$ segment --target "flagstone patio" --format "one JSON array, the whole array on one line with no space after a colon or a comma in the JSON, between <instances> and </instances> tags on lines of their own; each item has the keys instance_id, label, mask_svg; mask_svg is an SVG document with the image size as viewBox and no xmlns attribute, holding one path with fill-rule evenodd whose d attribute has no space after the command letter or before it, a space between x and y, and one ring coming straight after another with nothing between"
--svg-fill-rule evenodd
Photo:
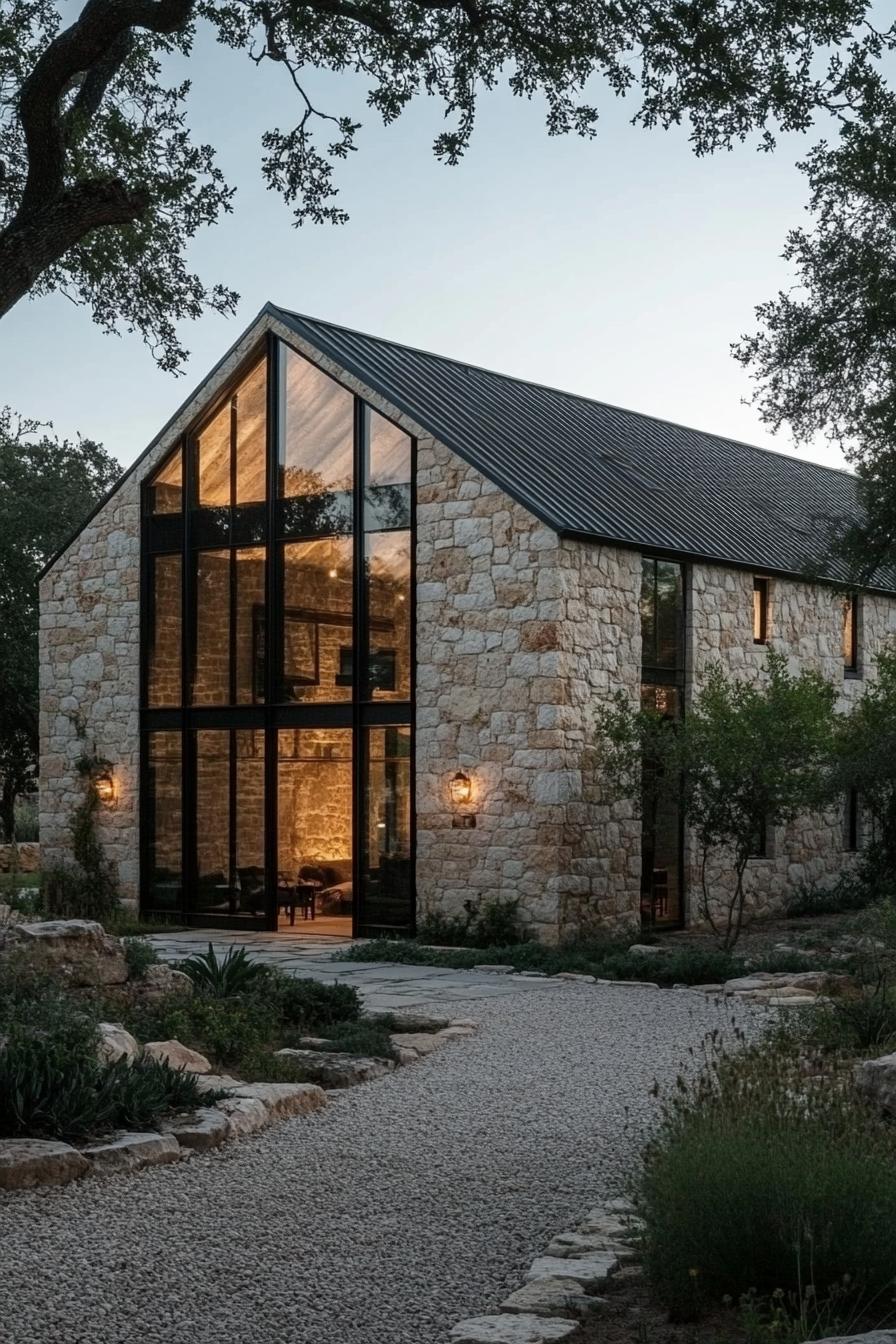
<instances>
[{"instance_id":1,"label":"flagstone patio","mask_svg":"<svg viewBox=\"0 0 896 1344\"><path fill-rule=\"evenodd\" d=\"M542 993L557 989L562 982L533 975L465 970L385 962L333 961L333 954L353 941L347 938L323 937L283 930L276 932L187 931L152 935L149 939L163 960L176 961L206 950L210 943L220 957L230 948L244 946L253 958L295 976L312 978L327 983L343 982L356 986L369 1012L387 1012L409 1009L420 1010L535 991Z\"/></svg>"}]
</instances>

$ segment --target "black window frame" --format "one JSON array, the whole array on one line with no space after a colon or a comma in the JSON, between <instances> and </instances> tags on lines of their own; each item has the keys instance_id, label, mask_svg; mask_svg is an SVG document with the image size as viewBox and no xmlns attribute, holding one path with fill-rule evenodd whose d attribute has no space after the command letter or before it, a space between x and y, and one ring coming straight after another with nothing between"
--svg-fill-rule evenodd
<instances>
[{"instance_id":1,"label":"black window frame","mask_svg":"<svg viewBox=\"0 0 896 1344\"><path fill-rule=\"evenodd\" d=\"M852 786L847 789L844 804L844 826L843 835L844 839L843 848L846 853L858 853L862 847L862 821L860 796L858 788Z\"/></svg>"},{"instance_id":2,"label":"black window frame","mask_svg":"<svg viewBox=\"0 0 896 1344\"><path fill-rule=\"evenodd\" d=\"M759 646L767 646L769 639L769 612L770 580L767 576L759 575L753 575L753 607L751 615L751 621L753 633L753 644ZM756 599L759 595L759 629L757 634L756 613Z\"/></svg>"},{"instance_id":3,"label":"black window frame","mask_svg":"<svg viewBox=\"0 0 896 1344\"><path fill-rule=\"evenodd\" d=\"M405 920L399 925L383 925L365 900L361 870L368 728L386 726L411 730L411 801L415 792L416 620L411 612L408 650L409 682L406 700L376 700L372 692L365 573L364 471L371 412L390 419L379 407L373 408L354 390L321 369L353 397L353 479L352 531L321 534L351 537L353 550L353 611L349 622L354 676L351 699L328 702L290 702L277 699L284 633L283 592L283 544L308 538L290 528L295 515L284 509L278 491L286 400L281 395L287 348L306 360L309 355L271 333L236 368L226 388L178 438L144 481L141 495L140 678L140 833L150 833L149 792L146 787L147 734L162 730L181 733L182 790L181 904L178 913L158 911L161 916L213 928L219 922L190 909L190 892L196 889L195 857L196 731L207 728L264 730L267 915L264 924L226 919L222 926L277 928L277 732L288 727L343 727L352 729L354 933L413 932L415 907L413 888ZM265 504L236 507L231 482L231 508L198 510L197 436L233 395L264 354L267 361L266 496ZM195 557L200 550L231 551L229 659L231 696L227 705L192 705L188 700L195 639ZM182 555L181 646L181 704L164 708L148 705L147 638L149 557L164 552ZM263 681L264 701L236 703L234 552L244 546L266 546L264 649L260 669L252 620L252 691ZM152 515L149 484L165 461L181 451L182 514ZM406 530L410 532L411 594L416 592L416 439L397 424L409 441L410 495ZM140 843L140 909L153 914L148 850ZM415 814L411 806L409 870L416 872ZM218 515L218 535L210 539L203 515ZM231 441L231 476L235 471L235 455ZM251 511L251 528L240 515Z\"/></svg>"},{"instance_id":4,"label":"black window frame","mask_svg":"<svg viewBox=\"0 0 896 1344\"><path fill-rule=\"evenodd\" d=\"M861 659L860 626L862 613L860 595L856 590L844 597L843 608L843 642L844 664L843 674L845 679L861 679L862 675ZM846 648L846 631L847 621L850 621L850 645L848 654Z\"/></svg>"}]
</instances>

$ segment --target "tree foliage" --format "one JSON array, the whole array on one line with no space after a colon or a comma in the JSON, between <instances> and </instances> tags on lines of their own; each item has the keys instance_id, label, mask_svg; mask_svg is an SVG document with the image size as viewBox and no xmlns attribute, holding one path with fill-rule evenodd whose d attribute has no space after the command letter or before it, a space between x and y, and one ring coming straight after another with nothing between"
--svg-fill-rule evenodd
<instances>
[{"instance_id":1,"label":"tree foliage","mask_svg":"<svg viewBox=\"0 0 896 1344\"><path fill-rule=\"evenodd\" d=\"M849 526L833 538L835 551L845 558L858 581L870 581L896 560L896 255L896 90L886 81L896 49L896 25L878 32L869 23L861 60L854 64L835 111L838 136L815 145L801 166L809 183L811 225L790 231L783 254L793 271L794 284L757 308L758 329L735 345L735 356L754 373L757 385L755 402L764 420L775 430L788 425L799 441L823 434L837 444L857 470L867 520Z\"/></svg>"},{"instance_id":2,"label":"tree foliage","mask_svg":"<svg viewBox=\"0 0 896 1344\"><path fill-rule=\"evenodd\" d=\"M727 950L736 943L743 925L745 905L744 879L748 861L756 853L757 839L766 829L782 826L822 806L831 796L835 687L813 671L790 675L784 655L769 651L766 678L759 684L729 677L720 664L712 666L682 721L672 722L652 710L635 710L623 695L597 715L601 771L607 793L619 798L649 799L650 789L669 789L678 794L684 823L691 829L702 854L700 911ZM712 854L731 865L734 881L717 891L706 882L707 861Z\"/></svg>"},{"instance_id":3,"label":"tree foliage","mask_svg":"<svg viewBox=\"0 0 896 1344\"><path fill-rule=\"evenodd\" d=\"M14 830L13 801L25 786L35 766L38 731L38 572L117 477L118 465L101 446L86 440L72 442L49 435L38 422L18 420L8 410L0 407L0 707L0 822L8 839Z\"/></svg>"},{"instance_id":4,"label":"tree foliage","mask_svg":"<svg viewBox=\"0 0 896 1344\"><path fill-rule=\"evenodd\" d=\"M852 788L857 791L864 819L871 825L863 858L866 880L892 893L896 883L896 650L890 648L879 655L876 662L877 676L866 687L850 713L839 720L835 743L835 765L838 786L844 793Z\"/></svg>"},{"instance_id":5,"label":"tree foliage","mask_svg":"<svg viewBox=\"0 0 896 1344\"><path fill-rule=\"evenodd\" d=\"M779 130L806 130L818 111L839 115L872 78L884 41L869 25L870 0L655 0L650 6L631 0L537 2L533 0L88 0L67 27L53 0L0 0L0 315L25 295L61 291L89 308L103 328L139 331L164 367L175 369L184 357L174 324L203 310L231 311L237 298L227 286L203 280L187 264L186 251L196 232L231 208L232 192L215 163L213 146L193 142L187 122L189 83L170 83L165 74L171 55L189 56L200 28L258 64L269 62L281 69L296 93L296 117L291 125L270 128L262 139L262 172L294 211L296 221L343 221L334 169L355 149L359 122L314 103L307 76L321 69L362 79L369 108L389 124L419 95L438 99L447 123L433 143L438 158L455 164L471 142L479 96L503 83L518 97L544 101L548 133L594 135L598 119L593 82L633 99L633 121L646 127L668 127L687 120L695 152L712 152L757 133L770 149Z\"/></svg>"}]
</instances>

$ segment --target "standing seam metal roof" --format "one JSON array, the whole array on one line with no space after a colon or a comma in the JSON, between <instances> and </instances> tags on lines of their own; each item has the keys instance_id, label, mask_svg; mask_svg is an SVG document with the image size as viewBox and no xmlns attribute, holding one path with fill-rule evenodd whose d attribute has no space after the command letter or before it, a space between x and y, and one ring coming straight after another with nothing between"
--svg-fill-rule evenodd
<instances>
[{"instance_id":1,"label":"standing seam metal roof","mask_svg":"<svg viewBox=\"0 0 896 1344\"><path fill-rule=\"evenodd\" d=\"M802 575L811 564L833 579L849 577L833 565L821 565L833 529L844 519L860 516L855 477L842 471L504 375L269 305L269 310L298 335L369 385L558 532L744 566ZM887 574L878 586L896 589L896 575Z\"/></svg>"}]
</instances>

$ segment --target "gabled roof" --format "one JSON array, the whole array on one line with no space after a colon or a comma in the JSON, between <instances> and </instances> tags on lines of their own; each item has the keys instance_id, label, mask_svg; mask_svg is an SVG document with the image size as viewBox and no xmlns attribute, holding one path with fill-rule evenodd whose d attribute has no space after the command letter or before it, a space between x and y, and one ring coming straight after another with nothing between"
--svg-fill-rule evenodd
<instances>
[{"instance_id":1,"label":"gabled roof","mask_svg":"<svg viewBox=\"0 0 896 1344\"><path fill-rule=\"evenodd\" d=\"M378 393L560 534L679 556L801 576L810 568L834 581L848 579L846 572L823 562L832 531L845 519L860 517L856 478L848 473L506 375L292 312L269 303L123 476L132 475L253 329L280 323ZM896 592L896 570L879 575L873 587ZM46 573L70 545L74 536L44 568Z\"/></svg>"},{"instance_id":2,"label":"gabled roof","mask_svg":"<svg viewBox=\"0 0 896 1344\"><path fill-rule=\"evenodd\" d=\"M284 324L384 396L559 533L703 559L802 576L810 564L833 579L849 577L832 566L820 569L832 531L844 519L859 516L855 477L849 473L471 365L270 306ZM879 581L887 590L896 587L896 574Z\"/></svg>"}]
</instances>

